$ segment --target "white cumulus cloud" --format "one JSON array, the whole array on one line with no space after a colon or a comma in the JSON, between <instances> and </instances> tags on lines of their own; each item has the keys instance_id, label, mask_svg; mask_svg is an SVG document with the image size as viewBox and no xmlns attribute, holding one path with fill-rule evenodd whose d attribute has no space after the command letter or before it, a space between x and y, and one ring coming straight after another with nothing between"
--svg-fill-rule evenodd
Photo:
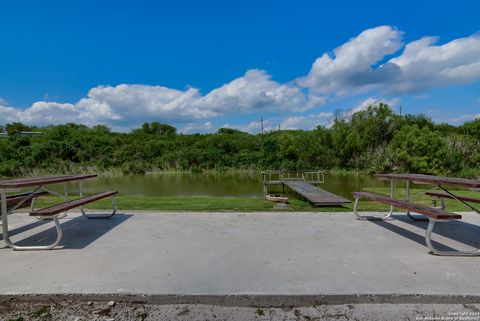
<instances>
[{"instance_id":1,"label":"white cumulus cloud","mask_svg":"<svg viewBox=\"0 0 480 321\"><path fill-rule=\"evenodd\" d=\"M352 90L359 91L374 88L386 79L391 78L389 68L373 68L372 66L388 55L395 53L403 46L402 39L402 33L390 26L381 26L379 27L366 30L333 51L333 55L325 53L320 57L315 60L310 71L306 77L299 78L297 81L301 86L309 88L312 95L318 96L334 94L338 95L352 94Z\"/></svg>"},{"instance_id":2,"label":"white cumulus cloud","mask_svg":"<svg viewBox=\"0 0 480 321\"><path fill-rule=\"evenodd\" d=\"M187 125L182 129L179 131L185 134L198 133L208 133L213 132L214 127L212 123L210 121L206 121L208 122L198 124L196 123L190 123Z\"/></svg>"},{"instance_id":3,"label":"white cumulus cloud","mask_svg":"<svg viewBox=\"0 0 480 321\"><path fill-rule=\"evenodd\" d=\"M146 121L155 121L185 124L183 132L214 131L211 120L217 117L252 113L275 117L275 113L295 113L282 120L278 119L276 123L264 124L265 128L277 129L279 122L285 128L306 128L324 122L324 116L319 107L328 103L330 99L337 99L358 94L388 97L414 93L416 97L428 97L426 91L433 88L480 81L480 35L476 34L439 44L437 37L426 37L404 44L403 32L391 26L380 26L368 29L334 49L332 53L324 53L314 61L308 74L290 81L278 82L266 71L257 69L248 70L245 74L203 94L196 88L176 89L160 86L137 84L121 84L114 86L98 86L90 89L86 96L77 102L38 101L26 108L14 108L0 98L0 124L16 121L38 126L71 122L82 123L89 126L101 123L117 128L132 128ZM252 122L237 128L251 132L260 130L259 122ZM378 100L370 98L352 111L358 110ZM310 115L303 115L309 109ZM390 99L386 103L396 103ZM303 121L304 127L299 127Z\"/></svg>"},{"instance_id":4,"label":"white cumulus cloud","mask_svg":"<svg viewBox=\"0 0 480 321\"><path fill-rule=\"evenodd\" d=\"M263 120L263 126L264 132L268 132L275 131L279 129L284 130L290 130L303 129L308 130L316 128L318 125L327 126L333 121L334 114L330 112L321 112L319 113L314 113L306 115L302 115L286 117L275 117ZM260 133L262 128L262 121L252 121L245 124L232 125L228 124L223 125L222 127L235 129L254 134Z\"/></svg>"},{"instance_id":5,"label":"white cumulus cloud","mask_svg":"<svg viewBox=\"0 0 480 321\"><path fill-rule=\"evenodd\" d=\"M89 125L100 123L114 124L119 123L137 124L149 120L157 120L165 122L172 122L200 120L231 113L247 113L261 111L299 111L307 109L307 99L300 89L290 84L281 84L271 79L270 75L264 71L258 70L249 70L242 76L212 91L206 95L201 95L197 88L189 88L183 91L160 86L122 84L115 86L99 86L91 89L86 97L74 104L41 101L24 110L3 106L2 122L18 121L38 125L56 124L68 122L79 122Z\"/></svg>"},{"instance_id":6,"label":"white cumulus cloud","mask_svg":"<svg viewBox=\"0 0 480 321\"><path fill-rule=\"evenodd\" d=\"M376 90L389 94L415 93L428 89L471 82L480 80L480 35L476 34L463 38L456 39L441 45L435 45L439 39L435 37L425 37L404 45L402 41L402 32L389 26L382 26L363 31L362 33L334 50L333 55L325 53L314 62L308 76L297 79L297 83L301 86L309 89L311 95L325 98L331 95L340 96L349 95ZM403 48L403 52L382 64L382 61Z\"/></svg>"},{"instance_id":7,"label":"white cumulus cloud","mask_svg":"<svg viewBox=\"0 0 480 321\"><path fill-rule=\"evenodd\" d=\"M192 103L200 98L198 90L194 88L190 88L184 91L158 86L121 84L114 87L110 86L100 86L89 90L88 97L78 101L77 106L85 117L99 118L106 120L143 120L153 118L161 120L172 121L187 119L199 119L216 115L215 113L205 108L195 107Z\"/></svg>"},{"instance_id":8,"label":"white cumulus cloud","mask_svg":"<svg viewBox=\"0 0 480 321\"><path fill-rule=\"evenodd\" d=\"M20 118L21 111L18 109L11 107L4 106L0 105L0 125L5 123L14 122L18 121Z\"/></svg>"},{"instance_id":9,"label":"white cumulus cloud","mask_svg":"<svg viewBox=\"0 0 480 321\"><path fill-rule=\"evenodd\" d=\"M308 109L306 97L299 88L291 84L281 84L272 80L270 75L264 71L255 69L247 71L244 76L236 79L212 91L194 103L194 105L210 109L218 113L227 113L233 111L251 112L267 110L300 111Z\"/></svg>"},{"instance_id":10,"label":"white cumulus cloud","mask_svg":"<svg viewBox=\"0 0 480 321\"><path fill-rule=\"evenodd\" d=\"M386 86L384 91L396 93L411 92L416 92L426 89L456 84L460 84L480 80L480 35L476 34L465 38L456 39L445 44L441 45L434 45L439 40L435 37L425 37L419 40L407 44L404 51L400 56L390 59L386 66L396 66L394 67L388 67L393 69L398 68L394 76Z\"/></svg>"},{"instance_id":11,"label":"white cumulus cloud","mask_svg":"<svg viewBox=\"0 0 480 321\"><path fill-rule=\"evenodd\" d=\"M304 129L308 130L316 128L319 125L325 126L330 124L334 116L334 114L330 112L321 112L317 114L311 114L304 116L295 116L287 118L281 122L281 129Z\"/></svg>"},{"instance_id":12,"label":"white cumulus cloud","mask_svg":"<svg viewBox=\"0 0 480 321\"><path fill-rule=\"evenodd\" d=\"M370 97L368 97L356 106L351 109L347 112L347 116L350 116L358 112L365 110L370 106L373 105L377 105L381 103L387 104L388 105L393 109L394 109L399 105L400 101L398 98L388 99L382 99Z\"/></svg>"}]
</instances>

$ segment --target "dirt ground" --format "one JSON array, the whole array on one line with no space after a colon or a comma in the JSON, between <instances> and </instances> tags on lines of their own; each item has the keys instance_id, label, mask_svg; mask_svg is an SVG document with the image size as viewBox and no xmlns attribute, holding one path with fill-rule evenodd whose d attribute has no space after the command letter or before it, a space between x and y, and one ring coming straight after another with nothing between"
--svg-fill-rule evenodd
<instances>
[{"instance_id":1,"label":"dirt ground","mask_svg":"<svg viewBox=\"0 0 480 321\"><path fill-rule=\"evenodd\" d=\"M164 305L108 301L97 302L89 301L58 301L28 302L11 299L0 303L0 321L26 321L30 320L47 321L53 320L72 321L91 321L95 320L114 321L134 320L139 321L162 320L193 320L197 321L224 320L239 320L243 321L256 320L363 320L369 321L382 320L470 320L480 320L480 304L381 304L364 304L324 305L305 307L271 308L245 307L232 307L213 305L196 305L186 304Z\"/></svg>"}]
</instances>

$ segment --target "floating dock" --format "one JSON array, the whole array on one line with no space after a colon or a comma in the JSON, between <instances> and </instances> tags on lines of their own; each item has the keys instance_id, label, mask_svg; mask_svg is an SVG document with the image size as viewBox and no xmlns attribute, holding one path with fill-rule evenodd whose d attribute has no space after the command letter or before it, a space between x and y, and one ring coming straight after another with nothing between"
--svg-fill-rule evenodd
<instances>
[{"instance_id":1,"label":"floating dock","mask_svg":"<svg viewBox=\"0 0 480 321\"><path fill-rule=\"evenodd\" d=\"M305 171L297 172L275 171L267 171L262 172L263 176L264 192L268 193L267 185L282 185L282 189L284 190L286 186L316 206L339 206L351 203L351 201L341 196L329 192L314 185L315 184L319 184L324 182L324 171Z\"/></svg>"},{"instance_id":2,"label":"floating dock","mask_svg":"<svg viewBox=\"0 0 480 321\"><path fill-rule=\"evenodd\" d=\"M345 198L335 194L329 192L322 189L318 187L305 182L299 181L285 181L284 184L316 206L323 206L327 205L338 206L345 204L351 203L351 201Z\"/></svg>"}]
</instances>

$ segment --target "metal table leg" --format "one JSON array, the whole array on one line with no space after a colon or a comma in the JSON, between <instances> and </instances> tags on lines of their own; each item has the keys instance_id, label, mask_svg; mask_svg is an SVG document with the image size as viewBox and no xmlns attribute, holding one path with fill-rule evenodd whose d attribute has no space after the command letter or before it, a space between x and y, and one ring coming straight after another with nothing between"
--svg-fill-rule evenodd
<instances>
[{"instance_id":1,"label":"metal table leg","mask_svg":"<svg viewBox=\"0 0 480 321\"><path fill-rule=\"evenodd\" d=\"M415 221L428 221L428 218L426 217L416 217L412 215L411 214L409 210L408 209L406 213L409 218ZM409 201L410 197L410 182L408 179L406 182L406 196L405 200L408 201Z\"/></svg>"},{"instance_id":2,"label":"metal table leg","mask_svg":"<svg viewBox=\"0 0 480 321\"><path fill-rule=\"evenodd\" d=\"M63 194L61 193L59 193L51 189L44 186L41 186L41 190L42 189L50 194L60 197L63 197L64 201L65 202L69 201L68 192L68 188L67 183L64 183L64 190ZM69 211L66 211L58 215L58 218L61 219L67 216L68 212ZM50 220L50 218L47 218L37 217L37 219L42 220ZM32 204L32 213L33 211L33 202Z\"/></svg>"},{"instance_id":3,"label":"metal table leg","mask_svg":"<svg viewBox=\"0 0 480 321\"><path fill-rule=\"evenodd\" d=\"M7 218L6 218L8 214L7 212L6 193L5 191L0 190L0 202L1 208L0 212L1 218L2 231L3 239L4 243L8 246L7 242L4 240L9 237L8 236L8 222Z\"/></svg>"},{"instance_id":4,"label":"metal table leg","mask_svg":"<svg viewBox=\"0 0 480 321\"><path fill-rule=\"evenodd\" d=\"M394 192L395 191L394 184L394 180L392 179L390 179L390 197L393 201L394 199ZM386 215L384 219L389 218L393 213L394 209L393 205L390 205L390 210L388 214Z\"/></svg>"},{"instance_id":5,"label":"metal table leg","mask_svg":"<svg viewBox=\"0 0 480 321\"><path fill-rule=\"evenodd\" d=\"M436 222L442 222L442 220L437 220L430 218L428 226L425 237L426 243L429 248L433 254L444 256L480 256L480 248L477 248L473 250L469 251L444 251L436 249L433 245L431 241L431 236Z\"/></svg>"}]
</instances>

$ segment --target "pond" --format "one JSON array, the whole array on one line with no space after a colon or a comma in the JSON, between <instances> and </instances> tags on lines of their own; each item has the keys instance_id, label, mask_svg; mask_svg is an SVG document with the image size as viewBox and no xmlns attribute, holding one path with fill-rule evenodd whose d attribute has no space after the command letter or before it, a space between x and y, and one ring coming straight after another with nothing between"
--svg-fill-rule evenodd
<instances>
[{"instance_id":1,"label":"pond","mask_svg":"<svg viewBox=\"0 0 480 321\"><path fill-rule=\"evenodd\" d=\"M263 197L262 175L258 174L237 174L228 173L224 174L167 173L154 173L149 175L142 175L111 177L101 177L85 182L84 188L87 193L92 193L107 190L118 190L122 195L141 196L205 196L228 197ZM366 187L378 186L379 187L388 186L389 182L379 180L367 175L355 175L353 174L343 175L325 174L325 183L318 185L323 189L351 199L353 191L359 191ZM269 190L274 191L270 185Z\"/></svg>"}]
</instances>

